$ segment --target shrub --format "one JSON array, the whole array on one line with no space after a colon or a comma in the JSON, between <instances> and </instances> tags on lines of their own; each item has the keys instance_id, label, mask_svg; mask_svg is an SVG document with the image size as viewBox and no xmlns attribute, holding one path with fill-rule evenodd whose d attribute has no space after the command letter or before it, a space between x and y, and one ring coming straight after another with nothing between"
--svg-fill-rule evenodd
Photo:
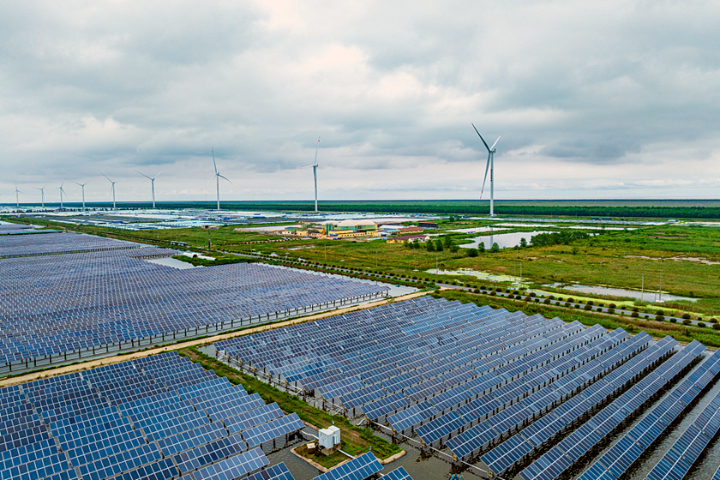
<instances>
[{"instance_id":1,"label":"shrub","mask_svg":"<svg viewBox=\"0 0 720 480\"><path fill-rule=\"evenodd\" d=\"M548 298L548 299L553 300L555 299L554 295L550 295Z\"/></svg>"},{"instance_id":2,"label":"shrub","mask_svg":"<svg viewBox=\"0 0 720 480\"><path fill-rule=\"evenodd\" d=\"M682 318L686 320L689 320L691 318L690 314L686 313L682 315Z\"/></svg>"},{"instance_id":3,"label":"shrub","mask_svg":"<svg viewBox=\"0 0 720 480\"><path fill-rule=\"evenodd\" d=\"M582 308L587 311L592 310L592 305L590 305L589 303L587 304Z\"/></svg>"},{"instance_id":4,"label":"shrub","mask_svg":"<svg viewBox=\"0 0 720 480\"><path fill-rule=\"evenodd\" d=\"M531 296L529 297L536 297L536 293L535 292L531 292L529 295Z\"/></svg>"},{"instance_id":5,"label":"shrub","mask_svg":"<svg viewBox=\"0 0 720 480\"><path fill-rule=\"evenodd\" d=\"M639 316L639 313L637 311L633 311L631 314L631 317L636 318L640 317Z\"/></svg>"},{"instance_id":6,"label":"shrub","mask_svg":"<svg viewBox=\"0 0 720 480\"><path fill-rule=\"evenodd\" d=\"M617 308L616 305L617 304L611 303L610 302L609 308L613 309Z\"/></svg>"},{"instance_id":7,"label":"shrub","mask_svg":"<svg viewBox=\"0 0 720 480\"><path fill-rule=\"evenodd\" d=\"M470 248L471 249L467 249L467 255L470 257L477 257L478 255L478 249Z\"/></svg>"},{"instance_id":8,"label":"shrub","mask_svg":"<svg viewBox=\"0 0 720 480\"><path fill-rule=\"evenodd\" d=\"M575 300L571 297L570 296L567 300L567 302L573 303L574 301Z\"/></svg>"},{"instance_id":9,"label":"shrub","mask_svg":"<svg viewBox=\"0 0 720 480\"><path fill-rule=\"evenodd\" d=\"M713 329L716 330L720 330L720 323L714 323L712 326Z\"/></svg>"},{"instance_id":10,"label":"shrub","mask_svg":"<svg viewBox=\"0 0 720 480\"><path fill-rule=\"evenodd\" d=\"M612 313L611 314L615 313L615 309L611 307L608 309L608 313Z\"/></svg>"},{"instance_id":11,"label":"shrub","mask_svg":"<svg viewBox=\"0 0 720 480\"><path fill-rule=\"evenodd\" d=\"M570 307L572 305L568 302L566 302L565 305L566 307Z\"/></svg>"},{"instance_id":12,"label":"shrub","mask_svg":"<svg viewBox=\"0 0 720 480\"><path fill-rule=\"evenodd\" d=\"M592 306L593 304L594 306L594 302L592 301L588 301L587 304Z\"/></svg>"},{"instance_id":13,"label":"shrub","mask_svg":"<svg viewBox=\"0 0 720 480\"><path fill-rule=\"evenodd\" d=\"M604 310L600 307L597 307L596 310L597 312L601 312Z\"/></svg>"},{"instance_id":14,"label":"shrub","mask_svg":"<svg viewBox=\"0 0 720 480\"><path fill-rule=\"evenodd\" d=\"M682 321L683 325L690 325L692 324L691 320L687 319L686 319Z\"/></svg>"},{"instance_id":15,"label":"shrub","mask_svg":"<svg viewBox=\"0 0 720 480\"><path fill-rule=\"evenodd\" d=\"M636 307L631 310L634 312L639 312L639 309Z\"/></svg>"},{"instance_id":16,"label":"shrub","mask_svg":"<svg viewBox=\"0 0 720 480\"><path fill-rule=\"evenodd\" d=\"M474 291L472 292L477 294L480 293L480 290L476 288L477 289L472 290Z\"/></svg>"},{"instance_id":17,"label":"shrub","mask_svg":"<svg viewBox=\"0 0 720 480\"><path fill-rule=\"evenodd\" d=\"M701 328L705 328L707 325L703 322L699 322L697 326Z\"/></svg>"},{"instance_id":18,"label":"shrub","mask_svg":"<svg viewBox=\"0 0 720 480\"><path fill-rule=\"evenodd\" d=\"M550 304L551 302L549 298L547 298L542 302L545 304Z\"/></svg>"},{"instance_id":19,"label":"shrub","mask_svg":"<svg viewBox=\"0 0 720 480\"><path fill-rule=\"evenodd\" d=\"M713 324L719 323L718 322L715 318L712 318L708 321Z\"/></svg>"},{"instance_id":20,"label":"shrub","mask_svg":"<svg viewBox=\"0 0 720 480\"><path fill-rule=\"evenodd\" d=\"M672 323L676 323L677 321L677 319L675 318L671 318L669 321ZM662 317L662 315L659 315L659 317Z\"/></svg>"}]
</instances>

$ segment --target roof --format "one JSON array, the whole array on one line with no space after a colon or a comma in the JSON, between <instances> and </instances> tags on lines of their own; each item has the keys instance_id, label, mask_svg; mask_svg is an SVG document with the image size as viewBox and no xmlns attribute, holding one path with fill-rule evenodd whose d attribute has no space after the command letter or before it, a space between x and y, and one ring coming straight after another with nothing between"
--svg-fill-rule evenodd
<instances>
[{"instance_id":1,"label":"roof","mask_svg":"<svg viewBox=\"0 0 720 480\"><path fill-rule=\"evenodd\" d=\"M427 238L430 236L426 235L418 234L416 235L392 236L387 239L389 240L410 240L418 238L418 239L423 238Z\"/></svg>"},{"instance_id":2,"label":"roof","mask_svg":"<svg viewBox=\"0 0 720 480\"><path fill-rule=\"evenodd\" d=\"M336 225L339 227L345 227L366 226L376 226L375 222L374 222L370 220L345 220L340 222Z\"/></svg>"}]
</instances>

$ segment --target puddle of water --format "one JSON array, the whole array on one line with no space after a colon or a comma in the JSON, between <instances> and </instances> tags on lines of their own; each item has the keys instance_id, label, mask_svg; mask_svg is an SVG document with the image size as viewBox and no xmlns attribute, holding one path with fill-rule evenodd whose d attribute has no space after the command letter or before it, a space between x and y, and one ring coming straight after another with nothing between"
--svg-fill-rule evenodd
<instances>
[{"instance_id":1,"label":"puddle of water","mask_svg":"<svg viewBox=\"0 0 720 480\"><path fill-rule=\"evenodd\" d=\"M165 257L167 258L162 258L147 260L148 262L178 269L183 270L185 269L198 268L191 264L186 262L169 257Z\"/></svg>"},{"instance_id":2,"label":"puddle of water","mask_svg":"<svg viewBox=\"0 0 720 480\"><path fill-rule=\"evenodd\" d=\"M452 270L441 270L431 269L426 272L428 273L442 275L446 275L455 276L459 275L472 276L479 279L496 282L518 282L520 278L507 275L496 275L485 272L468 269Z\"/></svg>"},{"instance_id":3,"label":"puddle of water","mask_svg":"<svg viewBox=\"0 0 720 480\"><path fill-rule=\"evenodd\" d=\"M500 248L511 248L520 245L522 238L525 238L528 244L530 244L531 237L538 234L547 233L553 233L546 231L534 231L530 232L520 232L481 236L471 239L473 243L460 245L461 248L477 248L480 243L484 243L486 249L490 249L494 242L498 244Z\"/></svg>"},{"instance_id":4,"label":"puddle of water","mask_svg":"<svg viewBox=\"0 0 720 480\"><path fill-rule=\"evenodd\" d=\"M559 283L552 283L554 284L542 285L546 287L559 288L589 294L603 295L625 297L633 298L647 302L656 303L661 303L667 301L697 301L697 298L685 297L668 294L663 292L661 296L658 292L645 292L616 288L584 285L580 284L566 285Z\"/></svg>"}]
</instances>

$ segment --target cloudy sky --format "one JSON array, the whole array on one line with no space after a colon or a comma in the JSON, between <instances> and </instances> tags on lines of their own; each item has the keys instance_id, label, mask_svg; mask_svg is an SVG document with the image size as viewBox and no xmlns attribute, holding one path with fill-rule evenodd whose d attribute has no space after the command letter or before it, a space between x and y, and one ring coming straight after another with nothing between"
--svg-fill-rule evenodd
<instances>
[{"instance_id":1,"label":"cloudy sky","mask_svg":"<svg viewBox=\"0 0 720 480\"><path fill-rule=\"evenodd\" d=\"M312 163L318 136L320 199L386 199L479 198L487 153L470 125L474 123L490 143L502 133L496 156L496 198L717 198L720 188L720 4L715 1L614 0L489 2L475 1L416 2L408 1L317 2L313 1L22 1L0 2L0 203L14 202L15 182L23 193L20 201L39 201L38 187L46 186L46 200L56 202L63 179L70 200L80 200L80 188L70 182L87 182L87 200L110 200L110 185L100 172L117 181L117 200L149 200L151 183L134 171L155 175L157 200L214 199L211 147L221 172L233 182L220 184L226 199L312 199L312 170L298 167Z\"/></svg>"}]
</instances>

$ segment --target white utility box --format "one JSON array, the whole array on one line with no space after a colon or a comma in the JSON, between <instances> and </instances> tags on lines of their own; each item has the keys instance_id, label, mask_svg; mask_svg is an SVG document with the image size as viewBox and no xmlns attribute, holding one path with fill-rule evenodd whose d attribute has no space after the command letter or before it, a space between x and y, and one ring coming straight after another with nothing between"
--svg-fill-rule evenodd
<instances>
[{"instance_id":1,"label":"white utility box","mask_svg":"<svg viewBox=\"0 0 720 480\"><path fill-rule=\"evenodd\" d=\"M334 425L324 429L319 429L319 445L323 453L330 452L334 451L339 445L341 442L341 430Z\"/></svg>"}]
</instances>

